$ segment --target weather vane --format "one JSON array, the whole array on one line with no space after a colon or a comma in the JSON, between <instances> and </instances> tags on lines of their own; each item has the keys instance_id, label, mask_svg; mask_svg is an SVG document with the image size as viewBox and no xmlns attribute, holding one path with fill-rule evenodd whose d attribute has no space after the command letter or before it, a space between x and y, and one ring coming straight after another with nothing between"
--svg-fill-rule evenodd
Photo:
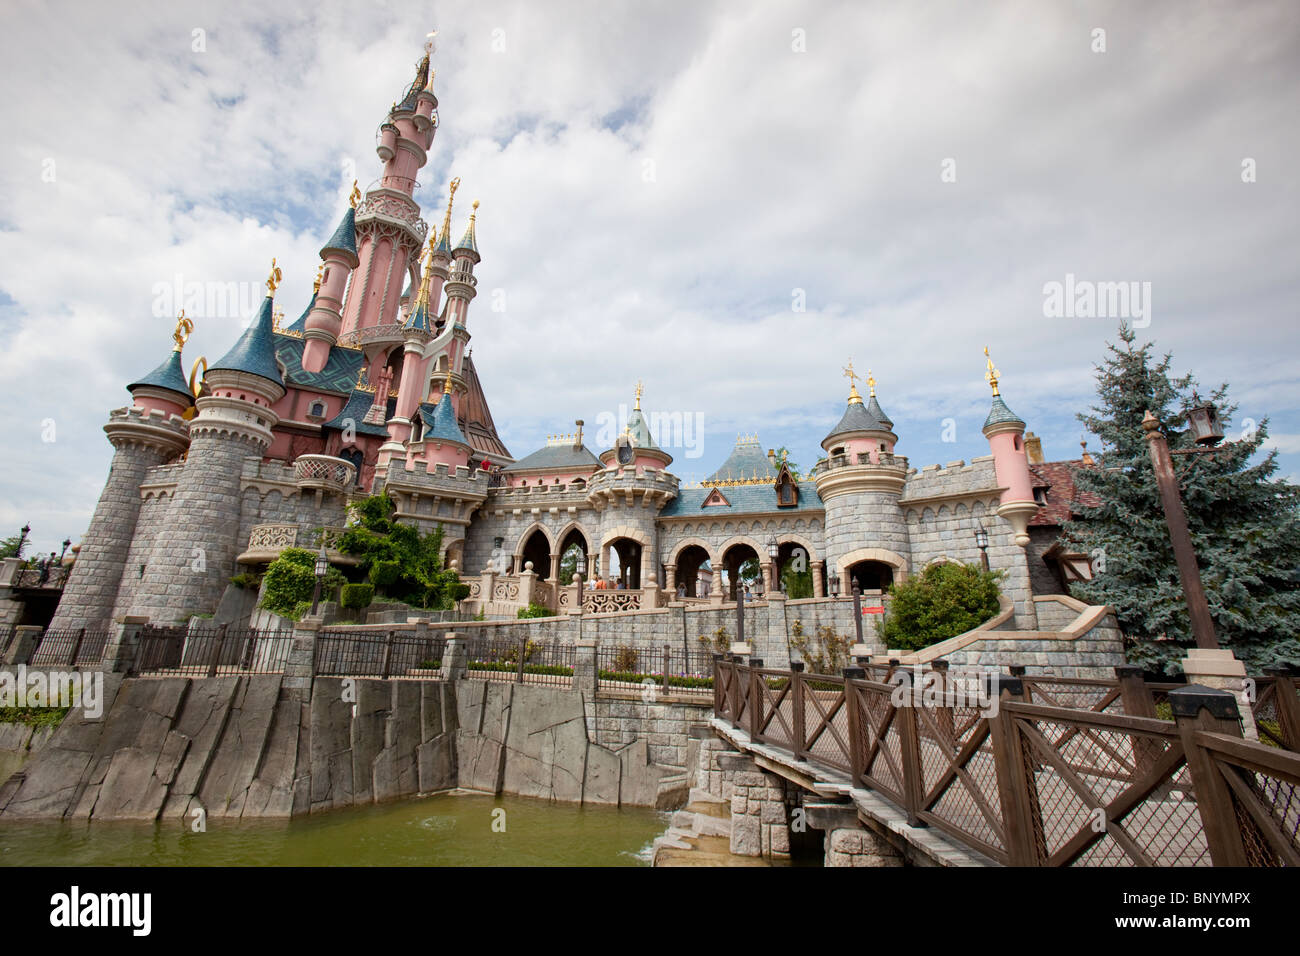
<instances>
[{"instance_id":1,"label":"weather vane","mask_svg":"<svg viewBox=\"0 0 1300 956\"><path fill-rule=\"evenodd\" d=\"M635 409L640 411L640 405L643 388L643 383L639 380L635 389Z\"/></svg>"},{"instance_id":2,"label":"weather vane","mask_svg":"<svg viewBox=\"0 0 1300 956\"><path fill-rule=\"evenodd\" d=\"M273 297L275 292L282 280L282 271L276 264L276 259L273 257L270 274L266 282L268 289L268 296Z\"/></svg>"},{"instance_id":3,"label":"weather vane","mask_svg":"<svg viewBox=\"0 0 1300 956\"><path fill-rule=\"evenodd\" d=\"M174 351L181 351L186 341L193 330L193 323L191 319L185 316L183 308L178 314L176 327L172 337L175 343Z\"/></svg>"},{"instance_id":4,"label":"weather vane","mask_svg":"<svg viewBox=\"0 0 1300 956\"><path fill-rule=\"evenodd\" d=\"M851 358L847 366L842 370L842 374L850 380L851 385L850 402L855 401L860 402L860 396L856 387L856 382L861 377L854 371Z\"/></svg>"},{"instance_id":5,"label":"weather vane","mask_svg":"<svg viewBox=\"0 0 1300 956\"><path fill-rule=\"evenodd\" d=\"M426 35L426 41L424 45L424 49L426 53L431 55L436 49L435 40L439 32L436 29Z\"/></svg>"},{"instance_id":6,"label":"weather vane","mask_svg":"<svg viewBox=\"0 0 1300 956\"><path fill-rule=\"evenodd\" d=\"M989 350L987 346L983 349L987 359L987 369L984 376L991 386L993 396L999 396L998 382L1000 373L995 367L989 355Z\"/></svg>"}]
</instances>

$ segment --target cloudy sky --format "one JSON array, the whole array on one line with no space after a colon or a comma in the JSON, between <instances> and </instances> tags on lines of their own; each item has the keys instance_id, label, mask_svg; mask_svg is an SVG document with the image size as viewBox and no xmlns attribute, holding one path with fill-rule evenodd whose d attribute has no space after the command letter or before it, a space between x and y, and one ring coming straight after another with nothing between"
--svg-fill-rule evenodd
<instances>
[{"instance_id":1,"label":"cloudy sky","mask_svg":"<svg viewBox=\"0 0 1300 956\"><path fill-rule=\"evenodd\" d=\"M986 454L984 345L1003 372L1003 394L1055 459L1077 456L1096 363L1119 323L1113 315L1045 315L1047 282L1149 282L1135 324L1185 371L1232 385L1240 420L1268 418L1284 475L1300 475L1300 286L1295 104L1300 101L1300 10L1293 2L1121 3L412 3L188 4L7 3L0 14L6 97L0 98L0 379L6 464L0 475L0 536L30 520L39 549L84 532L112 458L101 424L129 398L123 387L167 356L174 319L160 310L160 290L175 282L244 283L255 297L274 255L286 277L276 301L292 319L306 304L321 245L336 223L354 175L364 187L379 175L374 131L410 80L427 32L439 30L435 85L442 122L416 196L436 223L452 176L462 179L455 234L478 197L479 296L469 314L475 356L502 438L519 458L583 417L590 433L644 380L646 410L703 417L703 443L673 449L683 479L707 476L744 430L811 466L848 393L842 366L875 371L879 395L914 466ZM224 355L249 315L200 315L185 357Z\"/></svg>"}]
</instances>

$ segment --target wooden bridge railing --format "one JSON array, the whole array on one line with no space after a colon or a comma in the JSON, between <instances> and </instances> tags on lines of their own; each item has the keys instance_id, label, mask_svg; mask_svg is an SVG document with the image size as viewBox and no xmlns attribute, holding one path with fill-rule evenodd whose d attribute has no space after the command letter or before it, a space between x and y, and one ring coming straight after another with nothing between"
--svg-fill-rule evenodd
<instances>
[{"instance_id":1,"label":"wooden bridge railing","mask_svg":"<svg viewBox=\"0 0 1300 956\"><path fill-rule=\"evenodd\" d=\"M990 682L979 695L938 667L914 688L912 671L900 669L886 680L851 667L840 676L780 671L715 659L714 713L758 742L783 750L798 758L848 775L856 786L876 791L903 809L913 826L932 826L1000 863L1027 866L1115 866L1294 865L1300 862L1300 754L1242 739L1235 696L1200 686L1173 686L1165 693L1174 720L1123 713L1124 689L1109 682L986 675Z\"/></svg>"}]
</instances>

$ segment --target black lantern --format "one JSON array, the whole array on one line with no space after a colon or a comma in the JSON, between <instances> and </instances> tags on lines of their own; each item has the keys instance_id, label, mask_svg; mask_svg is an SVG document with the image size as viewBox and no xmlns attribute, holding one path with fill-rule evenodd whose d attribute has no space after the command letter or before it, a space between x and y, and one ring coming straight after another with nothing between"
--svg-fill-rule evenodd
<instances>
[{"instance_id":1,"label":"black lantern","mask_svg":"<svg viewBox=\"0 0 1300 956\"><path fill-rule=\"evenodd\" d=\"M324 580L329 568L329 562L323 541L317 556L314 569L315 575L315 582L311 610L312 615L316 615Z\"/></svg>"},{"instance_id":2,"label":"black lantern","mask_svg":"<svg viewBox=\"0 0 1300 956\"><path fill-rule=\"evenodd\" d=\"M1187 412L1187 422L1194 440L1197 444L1209 447L1215 446L1223 440L1224 434L1220 425L1216 407L1212 403L1200 401L1194 392L1193 399L1195 403Z\"/></svg>"},{"instance_id":3,"label":"black lantern","mask_svg":"<svg viewBox=\"0 0 1300 956\"><path fill-rule=\"evenodd\" d=\"M838 598L840 593L841 583L838 573L831 576L830 584L831 594L833 598Z\"/></svg>"},{"instance_id":4,"label":"black lantern","mask_svg":"<svg viewBox=\"0 0 1300 956\"><path fill-rule=\"evenodd\" d=\"M70 538L66 538L62 543L62 550L60 554L60 562L61 564L67 551L71 544Z\"/></svg>"},{"instance_id":5,"label":"black lantern","mask_svg":"<svg viewBox=\"0 0 1300 956\"><path fill-rule=\"evenodd\" d=\"M981 566L984 571L989 571L989 565L987 553L987 549L989 544L989 536L987 531L982 524L978 524L974 534L976 543L981 553Z\"/></svg>"},{"instance_id":6,"label":"black lantern","mask_svg":"<svg viewBox=\"0 0 1300 956\"><path fill-rule=\"evenodd\" d=\"M20 539L15 553L15 557L20 557L27 537L31 529L29 524L25 524L21 529Z\"/></svg>"}]
</instances>

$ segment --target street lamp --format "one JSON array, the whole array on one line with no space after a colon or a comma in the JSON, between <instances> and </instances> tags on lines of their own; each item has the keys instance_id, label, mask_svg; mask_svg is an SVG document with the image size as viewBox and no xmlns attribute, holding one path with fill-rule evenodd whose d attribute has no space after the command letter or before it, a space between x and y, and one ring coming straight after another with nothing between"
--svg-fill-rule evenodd
<instances>
[{"instance_id":1,"label":"street lamp","mask_svg":"<svg viewBox=\"0 0 1300 956\"><path fill-rule=\"evenodd\" d=\"M71 544L70 538L66 538L62 543L62 550L60 554L60 564L62 564L65 555Z\"/></svg>"},{"instance_id":2,"label":"street lamp","mask_svg":"<svg viewBox=\"0 0 1300 956\"><path fill-rule=\"evenodd\" d=\"M310 613L314 616L316 614L324 580L329 568L329 563L324 544L322 541L315 563L315 583Z\"/></svg>"},{"instance_id":3,"label":"street lamp","mask_svg":"<svg viewBox=\"0 0 1300 956\"><path fill-rule=\"evenodd\" d=\"M841 585L840 578L837 572L831 576L830 585L831 594L833 599L838 599L840 593Z\"/></svg>"},{"instance_id":4,"label":"street lamp","mask_svg":"<svg viewBox=\"0 0 1300 956\"><path fill-rule=\"evenodd\" d=\"M14 556L20 558L26 539L31 529L29 524L25 524L21 529L20 539Z\"/></svg>"},{"instance_id":5,"label":"street lamp","mask_svg":"<svg viewBox=\"0 0 1300 956\"><path fill-rule=\"evenodd\" d=\"M989 541L988 531L980 523L974 532L976 544L981 553L981 566L983 571L988 572L990 568L987 552Z\"/></svg>"},{"instance_id":6,"label":"street lamp","mask_svg":"<svg viewBox=\"0 0 1300 956\"><path fill-rule=\"evenodd\" d=\"M779 545L775 535L771 535L767 542L767 551L770 560L771 574L771 589L773 592L780 590L777 560L779 553Z\"/></svg>"},{"instance_id":7,"label":"street lamp","mask_svg":"<svg viewBox=\"0 0 1300 956\"><path fill-rule=\"evenodd\" d=\"M852 589L854 608L856 639L856 645L863 645L861 592L859 586L854 580Z\"/></svg>"}]
</instances>

